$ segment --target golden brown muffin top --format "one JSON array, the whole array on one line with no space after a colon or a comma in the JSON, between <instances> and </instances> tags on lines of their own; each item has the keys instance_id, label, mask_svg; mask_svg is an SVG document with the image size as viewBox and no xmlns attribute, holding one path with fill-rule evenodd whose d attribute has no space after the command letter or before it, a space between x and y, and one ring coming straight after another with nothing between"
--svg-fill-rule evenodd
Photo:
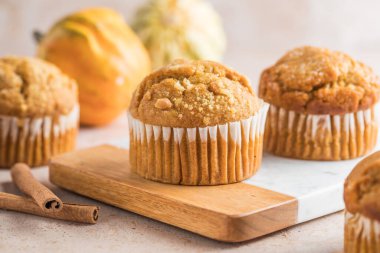
<instances>
[{"instance_id":1,"label":"golden brown muffin top","mask_svg":"<svg viewBox=\"0 0 380 253\"><path fill-rule=\"evenodd\" d=\"M187 128L211 126L245 119L255 114L260 108L259 101L252 89L249 82L245 77L230 69L220 64L209 61L190 61L178 60L152 73L143 80L134 93L130 107L130 111L132 116L148 124L173 127L183 127Z\"/></svg>"},{"instance_id":2,"label":"golden brown muffin top","mask_svg":"<svg viewBox=\"0 0 380 253\"><path fill-rule=\"evenodd\" d=\"M369 108L379 100L380 92L380 82L378 77L373 72L371 68L343 53L321 48L307 46L294 49L285 54L275 65L263 71L260 82L259 96L269 103L282 108L295 111L300 113L317 114L341 114L355 112Z\"/></svg>"},{"instance_id":3,"label":"golden brown muffin top","mask_svg":"<svg viewBox=\"0 0 380 253\"><path fill-rule=\"evenodd\" d=\"M68 114L74 107L77 103L77 87L76 82L61 72L58 68L51 64L37 58L17 57L5 57L0 59L0 115L20 117L34 117L51 116L63 114Z\"/></svg>"},{"instance_id":4,"label":"golden brown muffin top","mask_svg":"<svg viewBox=\"0 0 380 253\"><path fill-rule=\"evenodd\" d=\"M344 198L347 210L352 213L359 213L364 215L369 218L380 220L380 151L379 151L363 159L353 170L346 180L344 187Z\"/></svg>"}]
</instances>

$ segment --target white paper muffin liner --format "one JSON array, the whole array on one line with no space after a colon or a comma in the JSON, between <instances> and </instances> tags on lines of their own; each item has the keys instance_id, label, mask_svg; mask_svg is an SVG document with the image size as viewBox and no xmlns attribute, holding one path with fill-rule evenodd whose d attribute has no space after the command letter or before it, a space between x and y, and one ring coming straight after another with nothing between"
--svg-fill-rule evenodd
<instances>
[{"instance_id":1,"label":"white paper muffin liner","mask_svg":"<svg viewBox=\"0 0 380 253\"><path fill-rule=\"evenodd\" d=\"M358 213L354 214L347 211L345 213L345 234L344 245L345 253L380 253L380 221L370 219Z\"/></svg>"},{"instance_id":2,"label":"white paper muffin liner","mask_svg":"<svg viewBox=\"0 0 380 253\"><path fill-rule=\"evenodd\" d=\"M71 150L74 148L79 119L79 107L78 105L67 115L61 115L55 118L51 117L33 118L22 118L0 115L0 167L9 167L18 162L24 162L31 166L45 165L51 156Z\"/></svg>"},{"instance_id":3,"label":"white paper muffin liner","mask_svg":"<svg viewBox=\"0 0 380 253\"><path fill-rule=\"evenodd\" d=\"M215 126L194 128L174 128L145 124L128 113L130 136L130 161L132 170L144 178L165 183L189 185L213 185L233 183L238 182L250 177L257 171L261 164L263 135L268 105L263 103L259 112L255 115L243 120Z\"/></svg>"},{"instance_id":4,"label":"white paper muffin liner","mask_svg":"<svg viewBox=\"0 0 380 253\"><path fill-rule=\"evenodd\" d=\"M311 160L341 160L355 158L366 154L374 148L377 139L378 125L377 115L375 106L366 110L340 115L313 115L298 113L274 106L270 104L266 126L264 141L264 150L280 156Z\"/></svg>"}]
</instances>

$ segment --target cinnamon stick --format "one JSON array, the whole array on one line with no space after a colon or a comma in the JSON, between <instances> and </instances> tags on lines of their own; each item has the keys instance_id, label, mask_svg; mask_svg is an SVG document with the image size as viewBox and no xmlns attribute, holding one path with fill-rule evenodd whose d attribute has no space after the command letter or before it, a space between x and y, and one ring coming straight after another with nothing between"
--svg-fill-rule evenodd
<instances>
[{"instance_id":1,"label":"cinnamon stick","mask_svg":"<svg viewBox=\"0 0 380 253\"><path fill-rule=\"evenodd\" d=\"M97 206L85 205L72 204L68 203L63 203L61 206L61 211L57 212L47 212L40 208L32 199L8 193L0 192L0 209L2 209L20 212L51 218L69 221L84 223L94 224L97 222L99 209Z\"/></svg>"},{"instance_id":2,"label":"cinnamon stick","mask_svg":"<svg viewBox=\"0 0 380 253\"><path fill-rule=\"evenodd\" d=\"M50 190L35 179L32 174L29 166L23 163L16 163L11 169L11 175L13 181L20 190L22 192L31 197L36 202L38 206L46 212L52 212L61 211L62 207L62 201L52 192Z\"/></svg>"}]
</instances>

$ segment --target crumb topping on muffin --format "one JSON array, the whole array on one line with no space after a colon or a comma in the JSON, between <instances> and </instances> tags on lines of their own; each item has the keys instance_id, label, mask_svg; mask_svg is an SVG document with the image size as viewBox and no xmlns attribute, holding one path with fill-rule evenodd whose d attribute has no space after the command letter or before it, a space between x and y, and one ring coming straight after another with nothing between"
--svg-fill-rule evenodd
<instances>
[{"instance_id":1,"label":"crumb topping on muffin","mask_svg":"<svg viewBox=\"0 0 380 253\"><path fill-rule=\"evenodd\" d=\"M77 87L76 82L64 74L55 66L40 59L23 57L5 57L0 59L0 115L20 117L34 117L51 116L70 113L77 102Z\"/></svg>"},{"instance_id":2,"label":"crumb topping on muffin","mask_svg":"<svg viewBox=\"0 0 380 253\"><path fill-rule=\"evenodd\" d=\"M175 127L200 127L211 126L245 119L255 114L260 108L259 101L246 78L234 71L220 64L209 61L191 61L177 60L171 64L156 71L146 77L136 90L133 96L130 108L131 115L147 124Z\"/></svg>"},{"instance_id":3,"label":"crumb topping on muffin","mask_svg":"<svg viewBox=\"0 0 380 253\"><path fill-rule=\"evenodd\" d=\"M285 54L275 65L263 71L260 82L259 96L269 103L282 108L295 111L300 113L319 114L341 114L355 112L369 108L379 100L380 94L380 79L373 72L371 68L360 62L341 52L333 51L327 49L307 46L294 49Z\"/></svg>"},{"instance_id":4,"label":"crumb topping on muffin","mask_svg":"<svg viewBox=\"0 0 380 253\"><path fill-rule=\"evenodd\" d=\"M380 151L369 156L361 161L354 169L351 173L346 180L344 190L344 198L347 210L352 213L360 213L372 219L376 219L380 221Z\"/></svg>"}]
</instances>

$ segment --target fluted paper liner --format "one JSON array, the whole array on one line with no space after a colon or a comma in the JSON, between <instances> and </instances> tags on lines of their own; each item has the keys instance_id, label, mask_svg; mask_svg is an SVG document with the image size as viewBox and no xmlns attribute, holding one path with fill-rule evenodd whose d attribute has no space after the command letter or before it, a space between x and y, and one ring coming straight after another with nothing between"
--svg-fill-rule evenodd
<instances>
[{"instance_id":1,"label":"fluted paper liner","mask_svg":"<svg viewBox=\"0 0 380 253\"><path fill-rule=\"evenodd\" d=\"M243 120L215 126L194 128L171 128L145 124L129 115L130 143L130 161L132 170L144 178L165 183L189 185L213 185L233 183L241 181L250 177L257 171L261 163L264 126L268 105L264 103L259 112L255 115Z\"/></svg>"},{"instance_id":2,"label":"fluted paper liner","mask_svg":"<svg viewBox=\"0 0 380 253\"><path fill-rule=\"evenodd\" d=\"M6 116L0 116L0 167L9 167L18 162L24 162L31 166L37 166L46 164L51 156L71 150L74 148L79 119L79 107L77 106L67 115L61 115L57 117L26 118L22 118Z\"/></svg>"},{"instance_id":3,"label":"fluted paper liner","mask_svg":"<svg viewBox=\"0 0 380 253\"><path fill-rule=\"evenodd\" d=\"M354 214L347 211L345 213L345 230L344 245L345 253L380 253L380 221L370 219L358 213Z\"/></svg>"},{"instance_id":4,"label":"fluted paper liner","mask_svg":"<svg viewBox=\"0 0 380 253\"><path fill-rule=\"evenodd\" d=\"M266 125L264 141L264 150L280 156L311 160L342 160L349 159L361 156L367 153L374 148L377 139L378 125L377 119L375 111L375 106L369 109L362 111L340 115L311 115L298 113L274 106L270 104Z\"/></svg>"}]
</instances>

